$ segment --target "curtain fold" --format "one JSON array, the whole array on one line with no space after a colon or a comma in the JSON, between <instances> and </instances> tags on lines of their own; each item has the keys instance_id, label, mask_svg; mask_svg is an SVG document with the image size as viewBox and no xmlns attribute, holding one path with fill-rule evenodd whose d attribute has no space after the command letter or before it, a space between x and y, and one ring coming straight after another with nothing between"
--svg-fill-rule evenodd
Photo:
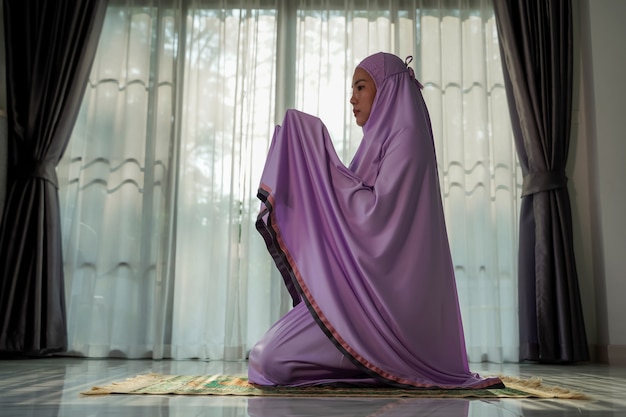
<instances>
[{"instance_id":1,"label":"curtain fold","mask_svg":"<svg viewBox=\"0 0 626 417\"><path fill-rule=\"evenodd\" d=\"M587 361L589 357L578 284L573 246L571 208L565 172L569 143L572 101L572 58L573 50L571 0L495 0L494 5L511 119L518 155L524 177L520 222L518 278L519 290L520 360L547 362L568 362Z\"/></svg>"},{"instance_id":2,"label":"curtain fold","mask_svg":"<svg viewBox=\"0 0 626 417\"><path fill-rule=\"evenodd\" d=\"M3 4L6 42L8 129L9 143L7 196L0 231L0 351L18 354L41 355L66 350L67 342L63 263L61 245L61 230L56 166L61 158L71 134L80 107L85 86L97 45L107 3L100 0L44 2L37 0L5 0Z\"/></svg>"}]
</instances>

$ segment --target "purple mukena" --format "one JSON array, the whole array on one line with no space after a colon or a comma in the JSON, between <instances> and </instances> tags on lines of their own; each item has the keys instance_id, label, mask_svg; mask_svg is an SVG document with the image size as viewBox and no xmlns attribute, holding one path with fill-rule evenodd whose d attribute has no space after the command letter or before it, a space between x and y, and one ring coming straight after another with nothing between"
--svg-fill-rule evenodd
<instances>
[{"instance_id":1,"label":"purple mukena","mask_svg":"<svg viewBox=\"0 0 626 417\"><path fill-rule=\"evenodd\" d=\"M453 268L443 212L430 118L418 84L408 66L394 54L378 53L367 58L359 64L374 80L377 90L369 118L363 127L364 137L349 167L340 162L324 124L316 117L294 110L287 111L282 125L276 127L258 192L263 206L257 225L293 299L295 307L278 321L251 350L249 361L249 381L256 384L297 386L342 383L365 385L474 389L501 386L499 378L483 378L469 371Z\"/></svg>"}]
</instances>

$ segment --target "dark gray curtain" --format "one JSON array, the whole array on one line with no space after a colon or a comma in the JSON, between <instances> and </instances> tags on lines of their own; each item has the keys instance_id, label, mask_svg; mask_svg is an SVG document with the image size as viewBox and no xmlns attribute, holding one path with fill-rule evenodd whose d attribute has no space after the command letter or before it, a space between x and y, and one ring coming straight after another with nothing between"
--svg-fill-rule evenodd
<instances>
[{"instance_id":1,"label":"dark gray curtain","mask_svg":"<svg viewBox=\"0 0 626 417\"><path fill-rule=\"evenodd\" d=\"M573 247L571 209L565 171L568 153L571 117L573 72L572 8L570 0L493 0L500 43L506 89L516 147L524 177L521 208L518 275L519 283L520 359L551 363L563 363L589 360L588 349L581 305Z\"/></svg>"},{"instance_id":2,"label":"dark gray curtain","mask_svg":"<svg viewBox=\"0 0 626 417\"><path fill-rule=\"evenodd\" d=\"M105 15L107 2L98 0L71 0L53 1L31 0L4 0L4 20L6 41L8 129L9 144L7 197L0 229L0 353L39 355L66 350L67 341L60 217L57 187L56 168L69 140L80 106Z\"/></svg>"}]
</instances>

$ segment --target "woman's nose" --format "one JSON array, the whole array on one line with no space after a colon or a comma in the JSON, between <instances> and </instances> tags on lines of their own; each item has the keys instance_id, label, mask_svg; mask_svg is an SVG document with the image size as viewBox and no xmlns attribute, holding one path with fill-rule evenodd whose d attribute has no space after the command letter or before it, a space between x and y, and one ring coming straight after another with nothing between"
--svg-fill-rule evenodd
<instances>
[{"instance_id":1,"label":"woman's nose","mask_svg":"<svg viewBox=\"0 0 626 417\"><path fill-rule=\"evenodd\" d=\"M354 93L351 97L349 102L353 105L356 104L356 100L354 95Z\"/></svg>"}]
</instances>

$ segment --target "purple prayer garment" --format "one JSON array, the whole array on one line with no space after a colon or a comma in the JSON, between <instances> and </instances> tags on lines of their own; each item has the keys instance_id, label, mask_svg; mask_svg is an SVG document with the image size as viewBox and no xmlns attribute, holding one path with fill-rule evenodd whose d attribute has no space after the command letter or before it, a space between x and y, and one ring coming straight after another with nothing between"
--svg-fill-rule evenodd
<instances>
[{"instance_id":1,"label":"purple prayer garment","mask_svg":"<svg viewBox=\"0 0 626 417\"><path fill-rule=\"evenodd\" d=\"M287 110L282 126L277 126L269 151L258 194L263 204L257 225L293 299L295 308L282 317L251 350L249 361L249 380L260 385L314 385L334 383L475 389L501 385L499 378L481 378L469 370L454 276L441 199L433 139L428 111L412 71L395 55L379 53L366 58L359 64L374 80L377 90L369 118L363 126L364 137L348 168L339 160L324 124L316 117L294 110Z\"/></svg>"}]
</instances>

